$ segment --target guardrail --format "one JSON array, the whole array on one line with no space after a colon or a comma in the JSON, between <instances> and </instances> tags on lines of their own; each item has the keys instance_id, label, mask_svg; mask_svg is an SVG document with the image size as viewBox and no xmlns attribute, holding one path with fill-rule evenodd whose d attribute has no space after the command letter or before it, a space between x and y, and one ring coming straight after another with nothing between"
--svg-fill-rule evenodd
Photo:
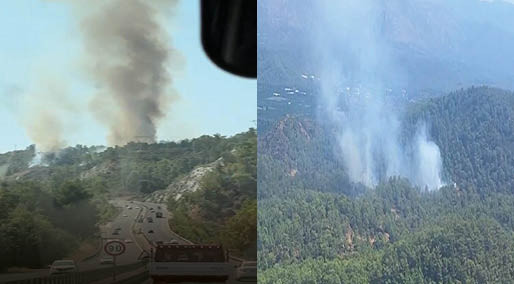
<instances>
[{"instance_id":1,"label":"guardrail","mask_svg":"<svg viewBox=\"0 0 514 284\"><path fill-rule=\"evenodd\" d=\"M100 255L103 248L102 227L106 226L109 222L108 223L99 225L99 233L100 235L98 241L98 246L95 251L94 254L92 254L80 260L80 262L83 262L91 259L96 257ZM117 208L119 207L115 207L115 210L117 210L117 212L115 216L118 216L121 212L122 211Z\"/></svg>"},{"instance_id":2,"label":"guardrail","mask_svg":"<svg viewBox=\"0 0 514 284\"><path fill-rule=\"evenodd\" d=\"M0 282L4 284L86 284L107 279L113 276L114 272L118 275L126 272L133 271L146 266L147 261L142 261L137 263L120 266L104 268L79 272L70 273L58 275L42 277L37 277L29 279ZM147 271L146 271L126 279L120 279L113 283L125 284L134 283L142 283L140 282L125 282L128 281L135 281L131 278L144 279L148 279ZM141 278L144 274L147 278Z\"/></svg>"},{"instance_id":3,"label":"guardrail","mask_svg":"<svg viewBox=\"0 0 514 284\"><path fill-rule=\"evenodd\" d=\"M232 256L229 256L229 259L240 264L244 262L245 261L244 259Z\"/></svg>"},{"instance_id":4,"label":"guardrail","mask_svg":"<svg viewBox=\"0 0 514 284\"><path fill-rule=\"evenodd\" d=\"M94 253L88 256L81 259L80 262L84 262L93 258L97 257L101 253L103 246L103 242L101 238L100 238L96 241L98 241L98 245Z\"/></svg>"},{"instance_id":5,"label":"guardrail","mask_svg":"<svg viewBox=\"0 0 514 284\"><path fill-rule=\"evenodd\" d=\"M147 270L145 270L145 271L133 276L111 283L114 284L140 284L149 279L150 279L149 271Z\"/></svg>"}]
</instances>

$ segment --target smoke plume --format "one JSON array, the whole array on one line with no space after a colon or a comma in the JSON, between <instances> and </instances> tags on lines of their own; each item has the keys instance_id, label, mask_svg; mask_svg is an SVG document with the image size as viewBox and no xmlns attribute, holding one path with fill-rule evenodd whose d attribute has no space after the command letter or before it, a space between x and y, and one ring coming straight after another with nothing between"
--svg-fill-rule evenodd
<instances>
[{"instance_id":1,"label":"smoke plume","mask_svg":"<svg viewBox=\"0 0 514 284\"><path fill-rule=\"evenodd\" d=\"M170 98L168 94L172 91L168 88L171 80L166 67L168 61L175 51L170 49L169 41L158 20L158 8L162 8L163 2L157 0L157 6L152 6L150 1L136 0L114 0L100 5L95 9L86 7L86 12L81 11L81 31L83 35L89 74L98 88L98 92L90 104L90 108L97 118L111 130L108 139L110 144L122 145L132 141L146 142L150 143L155 141L157 124L164 115L164 111ZM84 9L84 1L79 6Z\"/></svg>"},{"instance_id":2,"label":"smoke plume","mask_svg":"<svg viewBox=\"0 0 514 284\"><path fill-rule=\"evenodd\" d=\"M21 122L30 138L37 146L40 151L47 152L54 152L66 145L63 133L73 131L74 124L73 120L69 119L73 114L77 115L80 111L76 107L69 97L69 92L66 84L62 82L59 76L53 75L40 71L42 75L32 82L28 88L21 96L22 101L21 118Z\"/></svg>"},{"instance_id":3,"label":"smoke plume","mask_svg":"<svg viewBox=\"0 0 514 284\"><path fill-rule=\"evenodd\" d=\"M432 141L428 140L427 133L427 129L425 124L422 124L418 129L415 141L416 145L415 170L415 184L425 186L429 189L439 188L444 185L440 177L441 173L442 165L441 157L439 147Z\"/></svg>"},{"instance_id":4,"label":"smoke plume","mask_svg":"<svg viewBox=\"0 0 514 284\"><path fill-rule=\"evenodd\" d=\"M383 32L384 2L368 0L356 1L337 1L324 0L315 2L312 10L315 15L317 25L310 31L313 55L319 63L317 71L321 78L320 117L334 126L341 156L351 181L373 186L385 178L393 176L404 176L417 186L436 189L442 185L440 176L442 164L438 146L430 140L426 125L420 123L415 137L407 138L407 144L400 142L402 126L397 114L398 108L389 101L385 91L392 84L400 85L404 82L390 82L394 80L400 80L406 76L391 55L391 48Z\"/></svg>"}]
</instances>

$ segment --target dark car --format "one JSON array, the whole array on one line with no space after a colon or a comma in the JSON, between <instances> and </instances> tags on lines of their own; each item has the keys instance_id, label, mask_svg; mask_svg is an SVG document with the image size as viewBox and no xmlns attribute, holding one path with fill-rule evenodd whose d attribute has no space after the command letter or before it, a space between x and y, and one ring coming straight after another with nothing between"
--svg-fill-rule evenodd
<instances>
[{"instance_id":1,"label":"dark car","mask_svg":"<svg viewBox=\"0 0 514 284\"><path fill-rule=\"evenodd\" d=\"M154 231L153 230L149 230L148 233L154 233Z\"/></svg>"}]
</instances>

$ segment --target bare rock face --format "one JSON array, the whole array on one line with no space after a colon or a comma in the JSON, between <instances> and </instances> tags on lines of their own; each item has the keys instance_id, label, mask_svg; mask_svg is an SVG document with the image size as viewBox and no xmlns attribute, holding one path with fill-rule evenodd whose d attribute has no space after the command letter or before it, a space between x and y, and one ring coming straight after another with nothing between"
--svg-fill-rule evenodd
<instances>
[{"instance_id":1,"label":"bare rock face","mask_svg":"<svg viewBox=\"0 0 514 284\"><path fill-rule=\"evenodd\" d=\"M184 193L193 192L197 191L201 186L200 182L205 175L210 172L218 166L223 166L223 159L219 157L219 159L211 163L194 168L189 174L179 179L171 184L164 190L156 191L149 195L145 200L146 202L165 203L170 197L176 200L180 199Z\"/></svg>"},{"instance_id":2,"label":"bare rock face","mask_svg":"<svg viewBox=\"0 0 514 284\"><path fill-rule=\"evenodd\" d=\"M119 165L116 164L116 162L111 161L109 162L100 164L95 166L90 169L85 171L80 174L80 179L82 180L90 178L101 175L110 175L116 172Z\"/></svg>"}]
</instances>

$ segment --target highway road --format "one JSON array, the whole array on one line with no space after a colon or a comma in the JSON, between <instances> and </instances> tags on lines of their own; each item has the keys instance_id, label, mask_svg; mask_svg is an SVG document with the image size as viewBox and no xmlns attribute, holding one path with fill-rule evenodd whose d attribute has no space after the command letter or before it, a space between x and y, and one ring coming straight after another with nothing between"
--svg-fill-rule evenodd
<instances>
[{"instance_id":1,"label":"highway road","mask_svg":"<svg viewBox=\"0 0 514 284\"><path fill-rule=\"evenodd\" d=\"M123 265L137 262L143 251L149 252L154 242L159 241L167 242L173 239L177 240L181 245L190 243L176 234L170 229L168 221L169 215L166 205L147 202L134 201L130 201L119 199L111 200L112 204L120 209L120 214L113 220L101 228L102 248L101 252L95 256L84 261L78 263L78 270L85 271L111 266L110 264L100 264L101 258L107 255L103 252L103 245L110 240L119 240L125 243L126 249L124 253L116 258L116 265ZM33 272L20 274L0 275L0 282L7 280L29 279L27 278L46 276L48 275L48 269L44 269ZM227 283L231 284L236 283L241 283L234 279L236 271L235 267ZM155 212L163 212L163 218L156 218ZM116 228L119 228L119 234L113 234ZM153 222L148 222L147 217L152 217ZM144 219L142 223L138 222L140 218ZM146 284L153 283L150 279Z\"/></svg>"},{"instance_id":2,"label":"highway road","mask_svg":"<svg viewBox=\"0 0 514 284\"><path fill-rule=\"evenodd\" d=\"M143 208L136 209L135 206L129 209L124 205L131 203L119 200L115 200L111 202L121 210L119 215L113 220L104 226L100 227L100 231L102 240L102 247L108 240L117 239L125 242L126 250L124 254L116 258L116 265L122 265L137 262L137 260L142 251L142 249L138 243L132 230L137 216L143 212ZM49 274L49 269L38 269L37 271L25 273L20 273L0 274L0 282L19 280L48 276ZM106 255L102 250L97 256L83 261L76 260L78 271L85 271L92 270L104 267L108 267L113 265L100 263L101 258ZM112 235L115 228L121 228L118 235Z\"/></svg>"},{"instance_id":3,"label":"highway road","mask_svg":"<svg viewBox=\"0 0 514 284\"><path fill-rule=\"evenodd\" d=\"M146 202L137 202L137 204L140 204L144 209L142 217L144 222L142 223L138 223L138 228L140 228L147 238L152 244L157 241L162 241L164 242L173 240L177 240L181 244L190 244L190 242L182 238L176 234L170 229L168 220L169 214L167 210L166 205ZM161 212L163 216L162 218L157 218L155 212ZM152 218L153 222L148 222L148 217ZM152 214L151 210L152 208L154 212ZM153 231L153 233L149 233L149 231Z\"/></svg>"},{"instance_id":4,"label":"highway road","mask_svg":"<svg viewBox=\"0 0 514 284\"><path fill-rule=\"evenodd\" d=\"M113 220L101 228L102 250L98 256L83 262L79 263L79 269L82 271L98 268L107 265L101 265L100 261L102 257L107 256L103 251L103 245L110 240L119 240L125 243L126 251L121 255L116 257L116 265L122 265L137 262L138 258L142 251L142 247L137 243L133 228L138 215L142 213L142 208L137 208L131 204L130 209L126 205L131 203L118 200L114 200L112 203L121 210L120 214ZM113 234L118 227L119 229L118 234Z\"/></svg>"},{"instance_id":5,"label":"highway road","mask_svg":"<svg viewBox=\"0 0 514 284\"><path fill-rule=\"evenodd\" d=\"M189 244L190 242L184 239L180 236L173 232L170 228L168 220L170 216L165 204L161 204L146 202L133 201L136 206L144 208L141 217L143 217L143 223L136 223L136 229L138 231L140 227L142 232L145 236L147 240L151 242L152 244L157 241L161 241L165 242L173 239L178 241L181 244ZM235 280L236 269L234 268L229 280L226 282L230 284L237 283L253 283L251 282L240 282ZM163 212L163 218L156 218L155 212ZM154 222L148 222L147 217L151 216ZM154 233L148 233L151 229ZM152 214L151 209L153 209L153 213Z\"/></svg>"}]
</instances>

